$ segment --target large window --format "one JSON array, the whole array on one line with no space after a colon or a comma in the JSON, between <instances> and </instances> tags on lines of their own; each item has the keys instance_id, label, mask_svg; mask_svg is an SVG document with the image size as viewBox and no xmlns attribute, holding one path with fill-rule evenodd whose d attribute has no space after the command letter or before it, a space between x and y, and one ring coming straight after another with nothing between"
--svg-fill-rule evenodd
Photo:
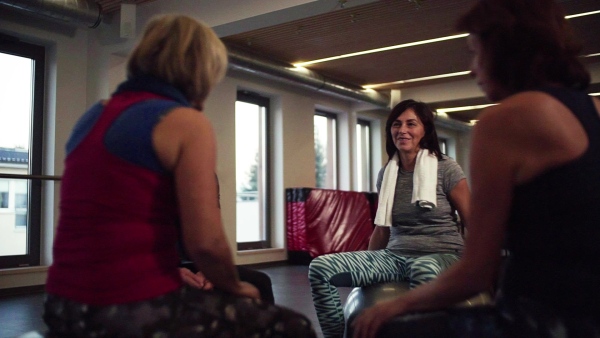
<instances>
[{"instance_id":1,"label":"large window","mask_svg":"<svg viewBox=\"0 0 600 338\"><path fill-rule=\"evenodd\" d=\"M314 118L314 135L316 187L318 188L337 189L337 124L336 115L321 111L316 111Z\"/></svg>"},{"instance_id":2,"label":"large window","mask_svg":"<svg viewBox=\"0 0 600 338\"><path fill-rule=\"evenodd\" d=\"M22 42L15 38L0 35L0 100L0 268L40 265L41 182L39 178L41 174L43 112L44 72L45 52L43 47Z\"/></svg>"},{"instance_id":3,"label":"large window","mask_svg":"<svg viewBox=\"0 0 600 338\"><path fill-rule=\"evenodd\" d=\"M269 118L269 99L249 92L240 91L237 96L235 116L236 160L236 187L237 191L236 208L236 229L238 250L245 250L265 248L271 247L270 240L269 201L269 146L268 142Z\"/></svg>"},{"instance_id":4,"label":"large window","mask_svg":"<svg viewBox=\"0 0 600 338\"><path fill-rule=\"evenodd\" d=\"M358 119L356 127L356 152L355 156L357 163L356 162L357 174L357 187L358 191L371 191L372 187L371 170L372 166L371 147L371 127L370 122L366 120Z\"/></svg>"}]
</instances>

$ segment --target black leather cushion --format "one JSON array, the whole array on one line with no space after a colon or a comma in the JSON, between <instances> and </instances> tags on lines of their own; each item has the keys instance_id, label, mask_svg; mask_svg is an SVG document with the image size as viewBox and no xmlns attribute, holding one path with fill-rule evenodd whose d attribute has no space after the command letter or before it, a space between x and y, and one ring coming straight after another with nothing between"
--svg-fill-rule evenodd
<instances>
[{"instance_id":1,"label":"black leather cushion","mask_svg":"<svg viewBox=\"0 0 600 338\"><path fill-rule=\"evenodd\" d=\"M351 338L352 336L352 329L349 325L363 310L381 301L392 299L408 291L409 289L409 282L392 282L390 283L377 284L364 287L355 287L349 294L344 309L344 316L346 320L346 337Z\"/></svg>"},{"instance_id":2,"label":"black leather cushion","mask_svg":"<svg viewBox=\"0 0 600 338\"><path fill-rule=\"evenodd\" d=\"M365 309L379 302L395 298L405 293L409 290L409 282L391 282L362 287L357 287L352 290L348 296L344 309L344 315L346 322L345 337L351 338L353 331L350 323ZM393 319L382 327L377 337L396 337L399 330L406 333L411 332L408 336L421 337L444 335L447 331L446 323L443 312L433 312L420 314L402 316ZM456 305L457 306L468 306L487 305L492 303L490 295L483 293ZM405 324L412 320L414 316L418 316L421 325L417 326Z\"/></svg>"}]
</instances>

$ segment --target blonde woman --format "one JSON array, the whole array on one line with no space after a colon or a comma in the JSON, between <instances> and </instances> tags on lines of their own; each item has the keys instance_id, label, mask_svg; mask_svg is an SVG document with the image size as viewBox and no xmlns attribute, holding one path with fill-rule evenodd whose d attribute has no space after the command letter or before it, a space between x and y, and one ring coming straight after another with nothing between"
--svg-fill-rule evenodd
<instances>
[{"instance_id":1,"label":"blonde woman","mask_svg":"<svg viewBox=\"0 0 600 338\"><path fill-rule=\"evenodd\" d=\"M273 335L295 337L315 336L310 323L304 316L260 301L257 288L239 280L221 222L215 174L216 150L214 133L210 123L202 112L203 104L212 88L224 75L227 65L227 50L212 30L194 19L179 15L166 15L151 20L128 62L128 76L108 101L94 104L77 123L68 142L61 192L60 216L54 246L54 260L48 275L44 318L49 327L49 336L139 337L156 336L206 337L219 336L241 337ZM185 286L179 273L176 243L180 231L186 251L196 266L214 285L215 290L209 291Z\"/></svg>"}]
</instances>

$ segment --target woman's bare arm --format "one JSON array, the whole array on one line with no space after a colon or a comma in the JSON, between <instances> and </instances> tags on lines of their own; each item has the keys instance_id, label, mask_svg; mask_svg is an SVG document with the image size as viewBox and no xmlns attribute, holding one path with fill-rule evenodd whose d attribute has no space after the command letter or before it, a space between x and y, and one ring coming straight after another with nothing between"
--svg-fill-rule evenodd
<instances>
[{"instance_id":1,"label":"woman's bare arm","mask_svg":"<svg viewBox=\"0 0 600 338\"><path fill-rule=\"evenodd\" d=\"M376 225L373 230L372 234L369 241L368 250L378 250L386 248L389 240L390 232L389 227L381 226Z\"/></svg>"},{"instance_id":2,"label":"woman's bare arm","mask_svg":"<svg viewBox=\"0 0 600 338\"><path fill-rule=\"evenodd\" d=\"M460 219L463 228L467 229L466 228L469 223L470 213L470 204L471 194L469 189L468 184L466 179L461 179L455 186L451 191L449 195L449 199L452 204L456 209L460 217Z\"/></svg>"},{"instance_id":3,"label":"woman's bare arm","mask_svg":"<svg viewBox=\"0 0 600 338\"><path fill-rule=\"evenodd\" d=\"M219 206L217 184L215 179L216 161L216 148L214 132L210 123L204 115L190 108L178 108L166 115L153 131L153 139L156 152L163 165L173 172L176 188L181 220L184 247L198 269L218 288L224 291L258 298L258 291L249 289L245 284L239 281L228 242L222 224Z\"/></svg>"}]
</instances>

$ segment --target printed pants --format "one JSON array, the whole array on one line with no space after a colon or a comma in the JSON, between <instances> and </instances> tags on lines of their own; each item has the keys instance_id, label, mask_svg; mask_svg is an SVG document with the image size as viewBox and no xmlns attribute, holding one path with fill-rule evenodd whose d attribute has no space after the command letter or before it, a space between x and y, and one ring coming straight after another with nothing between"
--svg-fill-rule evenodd
<instances>
[{"instance_id":1,"label":"printed pants","mask_svg":"<svg viewBox=\"0 0 600 338\"><path fill-rule=\"evenodd\" d=\"M217 291L204 291L185 286L177 291L145 301L105 306L90 306L55 296L50 294L46 296L44 319L49 328L48 337L207 337L235 338L240 337L317 337L308 318L291 310L276 306L263 301L237 297Z\"/></svg>"},{"instance_id":2,"label":"printed pants","mask_svg":"<svg viewBox=\"0 0 600 338\"><path fill-rule=\"evenodd\" d=\"M344 319L342 305L337 287L356 287L395 281L409 281L412 288L434 279L437 275L459 259L458 254L435 254L418 257L407 257L396 255L388 249L372 251L361 251L323 255L312 260L309 267L309 280L311 287L312 295L317 315L324 337L342 337L344 332Z\"/></svg>"}]
</instances>

